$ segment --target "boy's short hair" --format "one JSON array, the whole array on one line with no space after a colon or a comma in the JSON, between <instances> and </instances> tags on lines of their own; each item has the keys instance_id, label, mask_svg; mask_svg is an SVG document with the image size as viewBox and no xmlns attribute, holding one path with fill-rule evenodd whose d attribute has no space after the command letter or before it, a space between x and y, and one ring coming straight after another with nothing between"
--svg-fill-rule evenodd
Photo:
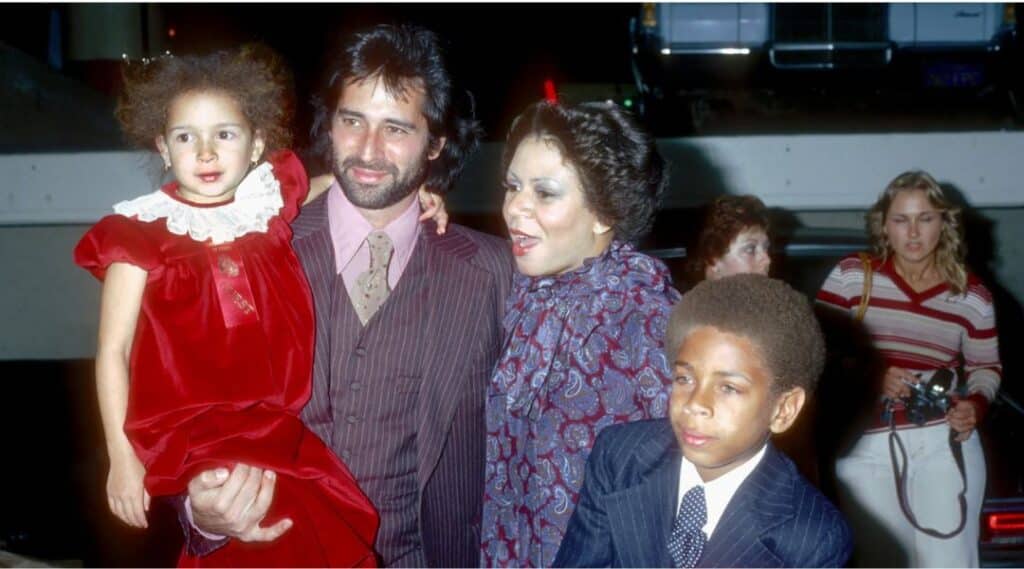
<instances>
[{"instance_id":1,"label":"boy's short hair","mask_svg":"<svg viewBox=\"0 0 1024 569\"><path fill-rule=\"evenodd\" d=\"M675 307L669 320L665 348L669 362L674 362L685 338L698 327L710 326L724 332L747 338L760 349L765 364L773 377L772 392L779 393L799 386L809 393L813 392L824 366L825 347L823 334L808 299L784 282L757 274L739 274L716 280L703 281L689 291Z\"/></svg>"}]
</instances>

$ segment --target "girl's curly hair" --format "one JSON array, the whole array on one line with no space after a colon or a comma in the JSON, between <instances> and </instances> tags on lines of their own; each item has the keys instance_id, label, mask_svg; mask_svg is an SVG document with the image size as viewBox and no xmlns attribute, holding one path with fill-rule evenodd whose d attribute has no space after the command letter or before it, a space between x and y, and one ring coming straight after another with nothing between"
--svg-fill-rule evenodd
<instances>
[{"instance_id":1,"label":"girl's curly hair","mask_svg":"<svg viewBox=\"0 0 1024 569\"><path fill-rule=\"evenodd\" d=\"M169 107L174 99L183 93L210 91L226 93L236 101L253 130L262 133L268 153L287 147L291 144L291 124L295 107L293 79L290 72L276 53L261 44L247 44L237 48L204 55L170 56L157 58L146 63L131 62L124 67L124 89L119 98L115 113L129 141L143 147L152 148L156 137L164 133Z\"/></svg>"}]
</instances>

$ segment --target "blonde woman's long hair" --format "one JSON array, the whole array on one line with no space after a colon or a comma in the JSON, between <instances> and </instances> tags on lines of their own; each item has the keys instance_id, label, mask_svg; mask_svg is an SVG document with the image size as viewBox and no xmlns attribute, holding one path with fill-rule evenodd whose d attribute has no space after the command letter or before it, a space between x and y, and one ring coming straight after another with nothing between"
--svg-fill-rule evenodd
<instances>
[{"instance_id":1,"label":"blonde woman's long hair","mask_svg":"<svg viewBox=\"0 0 1024 569\"><path fill-rule=\"evenodd\" d=\"M875 255L885 261L893 251L884 232L885 217L895 197L901 192L919 190L924 192L932 206L941 213L942 227L938 243L934 252L936 268L944 281L948 283L954 295L963 295L967 287L967 272L965 263L966 251L963 229L961 209L950 202L938 182L927 172L915 170L902 173L892 180L866 215L867 228Z\"/></svg>"}]
</instances>

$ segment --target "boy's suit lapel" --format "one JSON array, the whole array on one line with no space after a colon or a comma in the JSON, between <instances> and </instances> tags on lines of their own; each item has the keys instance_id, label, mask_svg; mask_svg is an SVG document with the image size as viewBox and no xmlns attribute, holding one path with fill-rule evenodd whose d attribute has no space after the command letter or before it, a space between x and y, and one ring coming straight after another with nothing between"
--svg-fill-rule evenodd
<instances>
[{"instance_id":1,"label":"boy's suit lapel","mask_svg":"<svg viewBox=\"0 0 1024 569\"><path fill-rule=\"evenodd\" d=\"M678 483L681 456L673 432L666 422L666 430L650 438L637 449L638 470L650 472L640 484L606 496L606 506L610 525L611 535L615 537L616 549L620 556L621 565L627 567L672 567L672 561L667 549L667 543L671 528L678 495Z\"/></svg>"},{"instance_id":2,"label":"boy's suit lapel","mask_svg":"<svg viewBox=\"0 0 1024 569\"><path fill-rule=\"evenodd\" d=\"M790 498L793 494L794 474L770 442L762 461L737 490L723 514L699 561L700 567L781 567L783 563L766 544L778 541L778 536L772 534L773 529L795 515L795 507Z\"/></svg>"}]
</instances>

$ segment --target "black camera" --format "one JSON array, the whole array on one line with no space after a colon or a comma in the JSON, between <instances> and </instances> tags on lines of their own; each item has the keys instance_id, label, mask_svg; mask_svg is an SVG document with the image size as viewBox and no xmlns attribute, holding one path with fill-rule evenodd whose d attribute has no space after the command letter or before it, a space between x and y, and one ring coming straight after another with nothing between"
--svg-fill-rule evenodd
<instances>
[{"instance_id":1,"label":"black camera","mask_svg":"<svg viewBox=\"0 0 1024 569\"><path fill-rule=\"evenodd\" d=\"M952 405L952 386L955 376L954 372L948 368L942 368L935 371L927 382L907 383L910 390L910 396L901 398L904 405L908 420L920 427L929 421L944 417L947 411ZM882 420L887 423L891 417L891 410L887 404Z\"/></svg>"}]
</instances>

